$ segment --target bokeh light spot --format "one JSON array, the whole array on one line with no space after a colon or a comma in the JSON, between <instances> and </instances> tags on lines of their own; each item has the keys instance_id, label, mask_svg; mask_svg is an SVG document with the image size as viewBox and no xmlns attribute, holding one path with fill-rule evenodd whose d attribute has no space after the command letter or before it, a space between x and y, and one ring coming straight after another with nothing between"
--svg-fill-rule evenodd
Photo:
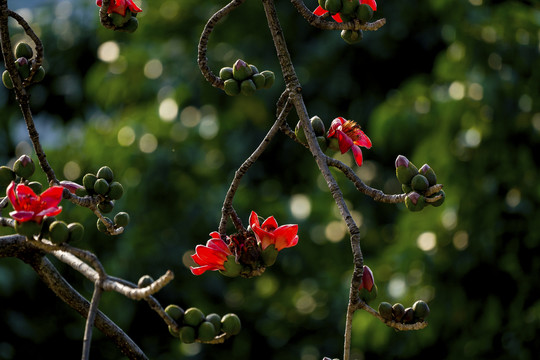
<instances>
[{"instance_id":1,"label":"bokeh light spot","mask_svg":"<svg viewBox=\"0 0 540 360\"><path fill-rule=\"evenodd\" d=\"M75 162L73 161L69 161L64 165L63 172L64 176L67 180L71 180L71 181L75 180L80 176L81 170L80 166Z\"/></svg>"},{"instance_id":2,"label":"bokeh light spot","mask_svg":"<svg viewBox=\"0 0 540 360\"><path fill-rule=\"evenodd\" d=\"M465 231L459 231L455 233L453 237L452 242L454 246L457 250L464 250L468 247L469 241L469 237L467 232Z\"/></svg>"},{"instance_id":3,"label":"bokeh light spot","mask_svg":"<svg viewBox=\"0 0 540 360\"><path fill-rule=\"evenodd\" d=\"M424 232L419 235L416 241L417 247L426 252L430 252L436 248L437 241L436 236L436 234L432 232Z\"/></svg>"},{"instance_id":4,"label":"bokeh light spot","mask_svg":"<svg viewBox=\"0 0 540 360\"><path fill-rule=\"evenodd\" d=\"M332 242L337 242L341 241L344 237L347 231L346 225L341 221L333 221L329 223L328 223L326 227L325 228L325 235L328 240Z\"/></svg>"},{"instance_id":5,"label":"bokeh light spot","mask_svg":"<svg viewBox=\"0 0 540 360\"><path fill-rule=\"evenodd\" d=\"M455 81L449 86L448 92L450 97L455 100L462 100L465 94L465 87L461 82Z\"/></svg>"},{"instance_id":6,"label":"bokeh light spot","mask_svg":"<svg viewBox=\"0 0 540 360\"><path fill-rule=\"evenodd\" d=\"M514 189L510 189L506 195L506 196L505 200L507 205L513 208L517 207L521 201L521 193L519 189L513 188Z\"/></svg>"},{"instance_id":7,"label":"bokeh light spot","mask_svg":"<svg viewBox=\"0 0 540 360\"><path fill-rule=\"evenodd\" d=\"M177 117L178 113L178 105L176 101L174 99L170 98L166 98L160 103L159 108L159 115L162 120L166 122L170 122L172 121Z\"/></svg>"},{"instance_id":8,"label":"bokeh light spot","mask_svg":"<svg viewBox=\"0 0 540 360\"><path fill-rule=\"evenodd\" d=\"M308 218L311 212L311 201L306 195L302 194L296 194L291 197L289 205L292 214L296 219L301 220Z\"/></svg>"},{"instance_id":9,"label":"bokeh light spot","mask_svg":"<svg viewBox=\"0 0 540 360\"><path fill-rule=\"evenodd\" d=\"M155 79L159 78L162 74L163 70L163 67L161 61L157 59L151 59L145 64L144 69L144 74L147 78L151 79Z\"/></svg>"},{"instance_id":10,"label":"bokeh light spot","mask_svg":"<svg viewBox=\"0 0 540 360\"><path fill-rule=\"evenodd\" d=\"M193 106L188 106L181 111L180 116L180 120L183 125L189 128L196 127L194 126L198 125L201 120L201 114L200 110Z\"/></svg>"},{"instance_id":11,"label":"bokeh light spot","mask_svg":"<svg viewBox=\"0 0 540 360\"><path fill-rule=\"evenodd\" d=\"M135 140L136 136L134 130L129 126L124 126L118 131L117 138L119 145L124 146L128 146L132 144Z\"/></svg>"},{"instance_id":12,"label":"bokeh light spot","mask_svg":"<svg viewBox=\"0 0 540 360\"><path fill-rule=\"evenodd\" d=\"M155 151L158 145L158 143L157 139L153 134L147 133L142 136L139 142L139 148L142 152L147 153L151 153Z\"/></svg>"},{"instance_id":13,"label":"bokeh light spot","mask_svg":"<svg viewBox=\"0 0 540 360\"><path fill-rule=\"evenodd\" d=\"M97 55L100 60L109 63L111 63L117 60L120 54L120 49L118 44L114 41L108 41L103 43L99 46L99 47L97 51Z\"/></svg>"}]
</instances>

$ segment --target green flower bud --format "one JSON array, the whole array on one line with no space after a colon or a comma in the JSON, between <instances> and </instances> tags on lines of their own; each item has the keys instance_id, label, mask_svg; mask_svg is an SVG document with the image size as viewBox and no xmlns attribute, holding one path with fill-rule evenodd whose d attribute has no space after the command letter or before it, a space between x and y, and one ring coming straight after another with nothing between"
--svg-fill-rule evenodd
<instances>
[{"instance_id":1,"label":"green flower bud","mask_svg":"<svg viewBox=\"0 0 540 360\"><path fill-rule=\"evenodd\" d=\"M135 16L131 16L128 20L121 28L117 29L118 30L123 32L132 33L136 31L139 25L139 23Z\"/></svg>"},{"instance_id":2,"label":"green flower bud","mask_svg":"<svg viewBox=\"0 0 540 360\"><path fill-rule=\"evenodd\" d=\"M415 165L411 162L403 155L399 155L396 159L395 163L396 169L396 176L398 180L401 184L405 184L409 185L413 177L418 174L418 170Z\"/></svg>"},{"instance_id":3,"label":"green flower bud","mask_svg":"<svg viewBox=\"0 0 540 360\"><path fill-rule=\"evenodd\" d=\"M97 178L106 180L108 184L109 183L112 182L114 177L114 176L113 172L111 168L107 166L104 166L100 168L97 173Z\"/></svg>"},{"instance_id":4,"label":"green flower bud","mask_svg":"<svg viewBox=\"0 0 540 360\"><path fill-rule=\"evenodd\" d=\"M261 257L265 266L270 266L274 264L277 258L279 252L276 248L274 244L271 244L264 249L261 254Z\"/></svg>"},{"instance_id":5,"label":"green flower bud","mask_svg":"<svg viewBox=\"0 0 540 360\"><path fill-rule=\"evenodd\" d=\"M219 75L220 79L224 81L233 78L233 71L232 67L224 67L220 70Z\"/></svg>"},{"instance_id":6,"label":"green flower bud","mask_svg":"<svg viewBox=\"0 0 540 360\"><path fill-rule=\"evenodd\" d=\"M219 335L219 334L221 330L221 316L215 313L211 313L206 316L206 320L214 325L215 332L215 336Z\"/></svg>"},{"instance_id":7,"label":"green flower bud","mask_svg":"<svg viewBox=\"0 0 540 360\"><path fill-rule=\"evenodd\" d=\"M247 80L243 80L240 85L241 93L246 96L250 96L254 94L257 88L256 87L255 83L250 79L245 79Z\"/></svg>"},{"instance_id":8,"label":"green flower bud","mask_svg":"<svg viewBox=\"0 0 540 360\"><path fill-rule=\"evenodd\" d=\"M121 198L123 194L124 190L122 185L118 182L114 181L109 184L109 191L107 195L111 200L117 200Z\"/></svg>"},{"instance_id":9,"label":"green flower bud","mask_svg":"<svg viewBox=\"0 0 540 360\"><path fill-rule=\"evenodd\" d=\"M425 197L421 195L416 192L410 192L405 199L405 204L408 209L413 212L416 212L422 210L425 206Z\"/></svg>"},{"instance_id":10,"label":"green flower bud","mask_svg":"<svg viewBox=\"0 0 540 360\"><path fill-rule=\"evenodd\" d=\"M386 302L381 302L378 307L378 311L381 316L382 317L386 320L391 321L392 319L392 306L390 303Z\"/></svg>"},{"instance_id":11,"label":"green flower bud","mask_svg":"<svg viewBox=\"0 0 540 360\"><path fill-rule=\"evenodd\" d=\"M144 275L139 278L137 285L139 288L143 288L151 285L154 281L154 280L151 276L147 275ZM183 318L183 313L182 316Z\"/></svg>"},{"instance_id":12,"label":"green flower bud","mask_svg":"<svg viewBox=\"0 0 540 360\"><path fill-rule=\"evenodd\" d=\"M316 136L324 136L325 134L325 127L323 121L318 116L314 116L310 119L311 123L311 124Z\"/></svg>"},{"instance_id":13,"label":"green flower bud","mask_svg":"<svg viewBox=\"0 0 540 360\"><path fill-rule=\"evenodd\" d=\"M326 4L325 6L326 0L318 0L319 7L320 5L325 11L326 9Z\"/></svg>"},{"instance_id":14,"label":"green flower bud","mask_svg":"<svg viewBox=\"0 0 540 360\"><path fill-rule=\"evenodd\" d=\"M358 8L356 10L356 15L358 19L362 22L368 22L373 16L373 10L370 5L364 4L359 4Z\"/></svg>"},{"instance_id":15,"label":"green flower bud","mask_svg":"<svg viewBox=\"0 0 540 360\"><path fill-rule=\"evenodd\" d=\"M4 191L6 190L5 189L10 183L16 179L16 175L13 171L13 170L6 166L1 166L0 169L0 188Z\"/></svg>"},{"instance_id":16,"label":"green flower bud","mask_svg":"<svg viewBox=\"0 0 540 360\"><path fill-rule=\"evenodd\" d=\"M27 155L22 155L22 156L18 158L15 162L13 166L13 171L14 171L16 175L25 179L29 179L33 174L35 170L35 165L32 159Z\"/></svg>"},{"instance_id":17,"label":"green flower bud","mask_svg":"<svg viewBox=\"0 0 540 360\"><path fill-rule=\"evenodd\" d=\"M419 170L419 173L426 177L429 183L429 186L433 186L437 184L437 178L435 173L431 167L430 168L428 164L424 164Z\"/></svg>"},{"instance_id":18,"label":"green flower bud","mask_svg":"<svg viewBox=\"0 0 540 360\"><path fill-rule=\"evenodd\" d=\"M275 75L272 71L266 70L264 71L262 71L261 74L265 77L265 81L264 88L267 89L271 87L275 81Z\"/></svg>"},{"instance_id":19,"label":"green flower bud","mask_svg":"<svg viewBox=\"0 0 540 360\"><path fill-rule=\"evenodd\" d=\"M28 238L33 238L33 236L39 234L41 230L41 224L37 224L36 222L31 221L28 221L24 222L15 222L15 231L20 235L25 236Z\"/></svg>"},{"instance_id":20,"label":"green flower bud","mask_svg":"<svg viewBox=\"0 0 540 360\"><path fill-rule=\"evenodd\" d=\"M411 183L411 188L415 191L419 192L423 192L427 190L429 186L429 184L428 179L424 176L420 174L417 174L412 178Z\"/></svg>"},{"instance_id":21,"label":"green flower bud","mask_svg":"<svg viewBox=\"0 0 540 360\"><path fill-rule=\"evenodd\" d=\"M412 187L411 186L406 184L402 184L402 190L404 193L408 193L412 191Z\"/></svg>"},{"instance_id":22,"label":"green flower bud","mask_svg":"<svg viewBox=\"0 0 540 360\"><path fill-rule=\"evenodd\" d=\"M84 188L78 188L75 190L75 194L80 197L83 197L88 195L88 191Z\"/></svg>"},{"instance_id":23,"label":"green flower bud","mask_svg":"<svg viewBox=\"0 0 540 360\"><path fill-rule=\"evenodd\" d=\"M409 307L404 310L403 318L402 316L401 322L405 324L409 324L414 322L414 312L412 308L410 307Z\"/></svg>"},{"instance_id":24,"label":"green flower bud","mask_svg":"<svg viewBox=\"0 0 540 360\"><path fill-rule=\"evenodd\" d=\"M184 310L179 306L174 304L170 304L165 308L165 312L174 320L179 323L181 323L184 317Z\"/></svg>"},{"instance_id":25,"label":"green flower bud","mask_svg":"<svg viewBox=\"0 0 540 360\"><path fill-rule=\"evenodd\" d=\"M125 227L129 224L130 218L128 213L124 212L120 212L116 214L114 218L114 222L117 226L121 227Z\"/></svg>"},{"instance_id":26,"label":"green flower bud","mask_svg":"<svg viewBox=\"0 0 540 360\"><path fill-rule=\"evenodd\" d=\"M343 15L351 15L356 14L356 10L359 5L359 1L357 0L343 0L342 3L342 8L340 12L341 17L344 22Z\"/></svg>"},{"instance_id":27,"label":"green flower bud","mask_svg":"<svg viewBox=\"0 0 540 360\"><path fill-rule=\"evenodd\" d=\"M300 121L299 121L296 126L295 129L295 133L297 140L304 144L307 144L307 139L303 128Z\"/></svg>"},{"instance_id":28,"label":"green flower bud","mask_svg":"<svg viewBox=\"0 0 540 360\"><path fill-rule=\"evenodd\" d=\"M207 342L213 340L215 336L216 331L214 326L211 322L205 321L204 321L199 325L198 330L198 339L203 342Z\"/></svg>"},{"instance_id":29,"label":"green flower bud","mask_svg":"<svg viewBox=\"0 0 540 360\"><path fill-rule=\"evenodd\" d=\"M436 197L440 195L441 197L440 199L434 202L433 202L428 203L435 207L437 207L443 204L445 200L445 192L442 190L431 196L432 197Z\"/></svg>"},{"instance_id":30,"label":"green flower bud","mask_svg":"<svg viewBox=\"0 0 540 360\"><path fill-rule=\"evenodd\" d=\"M247 63L240 59L239 59L234 63L233 68L233 76L235 80L241 81L245 80L249 78L253 75L253 71L249 65Z\"/></svg>"},{"instance_id":31,"label":"green flower bud","mask_svg":"<svg viewBox=\"0 0 540 360\"><path fill-rule=\"evenodd\" d=\"M50 225L54 222L57 221L56 217L44 217L41 224L41 233L43 237L48 238L49 238L49 229Z\"/></svg>"},{"instance_id":32,"label":"green flower bud","mask_svg":"<svg viewBox=\"0 0 540 360\"><path fill-rule=\"evenodd\" d=\"M240 92L240 84L237 80L233 79L229 79L224 82L224 90L227 95L232 96L238 95Z\"/></svg>"},{"instance_id":33,"label":"green flower bud","mask_svg":"<svg viewBox=\"0 0 540 360\"><path fill-rule=\"evenodd\" d=\"M242 269L242 265L236 262L235 258L233 255L229 255L223 265L225 268L225 270L220 270L220 273L225 276L231 277L235 277L239 275Z\"/></svg>"},{"instance_id":34,"label":"green flower bud","mask_svg":"<svg viewBox=\"0 0 540 360\"><path fill-rule=\"evenodd\" d=\"M55 244L59 244L67 241L69 237L69 231L68 227L66 223L62 221L54 221L49 227L49 238L51 242Z\"/></svg>"},{"instance_id":35,"label":"green flower bud","mask_svg":"<svg viewBox=\"0 0 540 360\"><path fill-rule=\"evenodd\" d=\"M32 82L37 83L37 82L41 82L44 78L45 76L45 68L44 70L43 66L39 66L38 70L37 71L34 75L32 79Z\"/></svg>"},{"instance_id":36,"label":"green flower bud","mask_svg":"<svg viewBox=\"0 0 540 360\"><path fill-rule=\"evenodd\" d=\"M84 229L83 225L77 222L73 223L71 223L66 227L68 227L69 235L67 241L69 242L73 242L81 240L84 234Z\"/></svg>"},{"instance_id":37,"label":"green flower bud","mask_svg":"<svg viewBox=\"0 0 540 360\"><path fill-rule=\"evenodd\" d=\"M114 206L114 202L110 201L103 201L98 204L98 209L103 213L109 213L113 210Z\"/></svg>"},{"instance_id":38,"label":"green flower bud","mask_svg":"<svg viewBox=\"0 0 540 360\"><path fill-rule=\"evenodd\" d=\"M329 11L332 14L334 14L339 13L342 7L342 0L326 0L325 5L325 9Z\"/></svg>"},{"instance_id":39,"label":"green flower bud","mask_svg":"<svg viewBox=\"0 0 540 360\"><path fill-rule=\"evenodd\" d=\"M120 14L113 12L108 15L109 17L112 21L115 27L123 27L128 21L131 16L131 13L129 16L123 16ZM126 10L126 15L127 15L127 11Z\"/></svg>"},{"instance_id":40,"label":"green flower bud","mask_svg":"<svg viewBox=\"0 0 540 360\"><path fill-rule=\"evenodd\" d=\"M396 322L400 322L404 314L405 310L404 306L401 303L397 303L392 306L392 312L393 318Z\"/></svg>"},{"instance_id":41,"label":"green flower bud","mask_svg":"<svg viewBox=\"0 0 540 360\"><path fill-rule=\"evenodd\" d=\"M374 284L371 290L372 291L368 291L366 288L362 288L359 290L360 296L360 297L364 302L368 303L376 298L378 294L378 288L376 284Z\"/></svg>"},{"instance_id":42,"label":"green flower bud","mask_svg":"<svg viewBox=\"0 0 540 360\"><path fill-rule=\"evenodd\" d=\"M96 175L89 173L87 175L86 173L82 180L82 184L89 194L93 194L95 192L94 189L94 185L97 179Z\"/></svg>"},{"instance_id":43,"label":"green flower bud","mask_svg":"<svg viewBox=\"0 0 540 360\"><path fill-rule=\"evenodd\" d=\"M223 332L224 332L229 335L236 335L240 332L241 328L241 322L239 318L236 314L230 313L225 315L224 315L221 321L222 327Z\"/></svg>"},{"instance_id":44,"label":"green flower bud","mask_svg":"<svg viewBox=\"0 0 540 360\"><path fill-rule=\"evenodd\" d=\"M32 47L28 44L24 42L20 42L16 45L15 50L15 58L19 58L23 57L27 59L31 59L33 56L33 52Z\"/></svg>"},{"instance_id":45,"label":"green flower bud","mask_svg":"<svg viewBox=\"0 0 540 360\"><path fill-rule=\"evenodd\" d=\"M185 310L184 314L183 323L186 325L193 326L191 327L196 327L204 321L205 317L203 312L199 309L195 307L192 307Z\"/></svg>"},{"instance_id":46,"label":"green flower bud","mask_svg":"<svg viewBox=\"0 0 540 360\"><path fill-rule=\"evenodd\" d=\"M249 64L250 69L251 67L252 73L253 75L258 74L259 74L259 71L255 65Z\"/></svg>"},{"instance_id":47,"label":"green flower bud","mask_svg":"<svg viewBox=\"0 0 540 360\"><path fill-rule=\"evenodd\" d=\"M19 57L15 62L15 64L21 78L21 79L25 79L29 77L30 71L30 65L27 59L23 57Z\"/></svg>"},{"instance_id":48,"label":"green flower bud","mask_svg":"<svg viewBox=\"0 0 540 360\"><path fill-rule=\"evenodd\" d=\"M11 78L7 70L5 70L2 74L2 81L4 85L7 89L13 89L14 86Z\"/></svg>"},{"instance_id":49,"label":"green flower bud","mask_svg":"<svg viewBox=\"0 0 540 360\"><path fill-rule=\"evenodd\" d=\"M355 31L357 30L342 30L341 32L341 36L343 40L349 44L353 44L357 43L362 40L363 36L363 34L361 30Z\"/></svg>"},{"instance_id":50,"label":"green flower bud","mask_svg":"<svg viewBox=\"0 0 540 360\"><path fill-rule=\"evenodd\" d=\"M107 234L108 233L107 226L98 218L96 225L97 225L97 228L99 231ZM109 221L110 221L110 219L106 217L104 218Z\"/></svg>"},{"instance_id":51,"label":"green flower bud","mask_svg":"<svg viewBox=\"0 0 540 360\"><path fill-rule=\"evenodd\" d=\"M179 337L182 342L188 344L195 342L196 336L196 332L194 328L190 326L184 326L180 329L180 333Z\"/></svg>"},{"instance_id":52,"label":"green flower bud","mask_svg":"<svg viewBox=\"0 0 540 360\"><path fill-rule=\"evenodd\" d=\"M430 311L428 304L422 300L418 300L413 304L412 309L414 312L414 319L418 321L424 321L425 318L429 315Z\"/></svg>"},{"instance_id":53,"label":"green flower bud","mask_svg":"<svg viewBox=\"0 0 540 360\"><path fill-rule=\"evenodd\" d=\"M252 77L252 81L253 81L257 89L261 89L264 88L266 78L262 74L258 73L259 74L254 74Z\"/></svg>"},{"instance_id":54,"label":"green flower bud","mask_svg":"<svg viewBox=\"0 0 540 360\"><path fill-rule=\"evenodd\" d=\"M317 139L319 146L321 149L321 151L325 152L328 148L328 142L326 137L324 136L319 136L315 139Z\"/></svg>"},{"instance_id":55,"label":"green flower bud","mask_svg":"<svg viewBox=\"0 0 540 360\"><path fill-rule=\"evenodd\" d=\"M99 194L102 195L106 195L109 190L109 186L108 181L102 178L98 178L94 184L94 191Z\"/></svg>"}]
</instances>

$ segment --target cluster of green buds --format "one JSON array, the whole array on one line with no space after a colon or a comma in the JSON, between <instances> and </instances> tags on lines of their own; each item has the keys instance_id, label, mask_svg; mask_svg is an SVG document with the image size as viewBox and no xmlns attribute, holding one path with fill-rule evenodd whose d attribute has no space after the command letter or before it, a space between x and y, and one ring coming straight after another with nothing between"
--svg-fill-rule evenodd
<instances>
[{"instance_id":1,"label":"cluster of green buds","mask_svg":"<svg viewBox=\"0 0 540 360\"><path fill-rule=\"evenodd\" d=\"M26 155L22 155L15 161L12 168L5 166L0 166L0 188L4 191L9 184L13 181L17 183L22 181L27 180L34 174L36 168L34 163L30 156ZM27 183L27 186L31 187L34 192L39 193L42 191L42 187L41 183L35 181Z\"/></svg>"},{"instance_id":2,"label":"cluster of green buds","mask_svg":"<svg viewBox=\"0 0 540 360\"><path fill-rule=\"evenodd\" d=\"M234 64L233 67L225 67L220 70L219 76L224 82L224 90L227 95L234 96L240 94L247 96L253 95L257 89L266 89L271 87L275 80L275 76L272 71L266 70L259 72L257 68L253 65L249 64L239 58Z\"/></svg>"},{"instance_id":3,"label":"cluster of green buds","mask_svg":"<svg viewBox=\"0 0 540 360\"><path fill-rule=\"evenodd\" d=\"M97 174L89 173L85 174L82 181L83 185L83 189L78 189L75 193L79 196L83 196L88 195L93 196L97 196L99 200L98 204L98 208L104 215L112 212L114 205L114 201L119 200L122 196L124 191L123 187L119 182L115 181L113 171L107 166L103 166L98 170ZM114 221L106 217L105 220L117 227L124 227L128 225L129 221L129 215L124 212L120 212L114 216ZM107 233L107 226L101 219L97 219L97 228L102 232Z\"/></svg>"},{"instance_id":4,"label":"cluster of green buds","mask_svg":"<svg viewBox=\"0 0 540 360\"><path fill-rule=\"evenodd\" d=\"M112 21L115 27L115 30L125 32L132 33L136 31L139 25L138 21L136 17L138 12L131 12L128 7L126 10L125 16L115 12L109 13L108 16Z\"/></svg>"},{"instance_id":5,"label":"cluster of green buds","mask_svg":"<svg viewBox=\"0 0 540 360\"><path fill-rule=\"evenodd\" d=\"M403 192L408 194L405 200L406 207L411 211L420 211L428 204L437 207L443 204L445 198L445 194L443 190L433 193L429 192L430 187L437 185L437 178L435 173L429 165L425 164L419 169L403 155L399 155L396 159L395 163L396 171L396 176L398 180L402 185Z\"/></svg>"},{"instance_id":6,"label":"cluster of green buds","mask_svg":"<svg viewBox=\"0 0 540 360\"><path fill-rule=\"evenodd\" d=\"M84 234L84 229L83 225L77 222L67 224L63 221L59 221L54 217L46 217L43 219L41 233L44 238L48 238L53 244L69 243L81 240Z\"/></svg>"},{"instance_id":7,"label":"cluster of green buds","mask_svg":"<svg viewBox=\"0 0 540 360\"><path fill-rule=\"evenodd\" d=\"M393 305L387 302L380 302L378 309L379 315L384 319L388 321L394 321L399 323L408 324L413 324L419 322L424 322L430 312L429 307L426 302L422 300L419 300L414 303L412 307L405 308L401 303L397 303Z\"/></svg>"},{"instance_id":8,"label":"cluster of green buds","mask_svg":"<svg viewBox=\"0 0 540 360\"><path fill-rule=\"evenodd\" d=\"M233 313L229 313L223 316L213 313L206 315L199 309L195 307L191 307L184 311L179 305L171 304L166 307L165 311L178 325L178 330L169 325L169 332L175 337L179 338L182 342L187 344L195 342L211 342L218 337L225 336L230 336L237 335L241 329L241 323L239 317Z\"/></svg>"},{"instance_id":9,"label":"cluster of green buds","mask_svg":"<svg viewBox=\"0 0 540 360\"><path fill-rule=\"evenodd\" d=\"M328 146L328 140L325 135L325 126L322 120L318 116L314 116L309 120L316 136L316 138L320 147L323 152L327 150ZM307 139L303 128L299 120L295 128L295 133L297 140L304 144L307 144Z\"/></svg>"},{"instance_id":10,"label":"cluster of green buds","mask_svg":"<svg viewBox=\"0 0 540 360\"><path fill-rule=\"evenodd\" d=\"M45 71L43 66L39 66L34 74L31 79L29 78L32 71L36 67L36 62L33 58L33 51L32 47L28 44L24 42L17 43L15 50L15 65L20 77L23 81L28 79L32 83L36 83L42 81L45 75ZM6 88L11 89L14 87L12 79L7 70L2 73L2 82Z\"/></svg>"},{"instance_id":11,"label":"cluster of green buds","mask_svg":"<svg viewBox=\"0 0 540 360\"><path fill-rule=\"evenodd\" d=\"M323 9L327 11L332 15L338 14L343 22L348 22L353 20L357 20L363 24L372 19L374 11L370 5L361 3L357 0L318 0L319 6ZM349 44L353 44L362 40L362 30L342 30L341 35L342 39Z\"/></svg>"}]
</instances>

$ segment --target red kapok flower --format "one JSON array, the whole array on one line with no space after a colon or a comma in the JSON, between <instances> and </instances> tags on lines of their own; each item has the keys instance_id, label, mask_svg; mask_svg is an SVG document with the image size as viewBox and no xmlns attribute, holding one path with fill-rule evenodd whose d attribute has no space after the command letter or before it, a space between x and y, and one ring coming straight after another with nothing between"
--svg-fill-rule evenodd
<instances>
[{"instance_id":1,"label":"red kapok flower","mask_svg":"<svg viewBox=\"0 0 540 360\"><path fill-rule=\"evenodd\" d=\"M360 5L361 4L365 4L369 5L372 9L374 11L378 10L377 9L377 5L375 0L359 0ZM325 14L329 11L324 9L320 6L318 6L314 11L313 13L318 16L320 16ZM334 20L339 23L343 22L339 13L333 15L331 15Z\"/></svg>"},{"instance_id":2,"label":"red kapok flower","mask_svg":"<svg viewBox=\"0 0 540 360\"><path fill-rule=\"evenodd\" d=\"M197 245L195 249L196 253L190 256L200 267L190 267L191 271L194 275L200 275L206 271L225 270L224 264L227 260L228 256L233 255L226 243L221 238L218 232L210 232L211 239L207 241L206 246L202 245Z\"/></svg>"},{"instance_id":3,"label":"red kapok flower","mask_svg":"<svg viewBox=\"0 0 540 360\"><path fill-rule=\"evenodd\" d=\"M359 125L355 122L351 120L346 120L342 117L338 117L332 121L327 137L330 138L334 137L337 138L340 151L342 154L346 152L350 149L352 149L353 155L358 166L362 165L363 158L360 146L370 149L372 144L368 136L364 134Z\"/></svg>"},{"instance_id":4,"label":"red kapok flower","mask_svg":"<svg viewBox=\"0 0 540 360\"><path fill-rule=\"evenodd\" d=\"M364 289L364 287L367 291L371 292L374 285L374 279L373 274L371 270L368 266L364 265L363 267L363 271L362 282L359 288L359 290Z\"/></svg>"},{"instance_id":5,"label":"red kapok flower","mask_svg":"<svg viewBox=\"0 0 540 360\"><path fill-rule=\"evenodd\" d=\"M131 0L110 0L110 4L107 13L117 13L122 16L126 16L126 9L129 9L132 13L141 12L143 11ZM103 0L97 0L96 2L97 6L101 7Z\"/></svg>"},{"instance_id":6,"label":"red kapok flower","mask_svg":"<svg viewBox=\"0 0 540 360\"><path fill-rule=\"evenodd\" d=\"M6 191L8 197L12 205L15 210L9 213L12 218L19 222L33 221L40 224L44 216L54 216L60 213L62 208L58 206L62 199L63 187L59 186L54 186L49 188L40 195L36 195L30 187L23 184L14 185L16 184L12 181Z\"/></svg>"},{"instance_id":7,"label":"red kapok flower","mask_svg":"<svg viewBox=\"0 0 540 360\"><path fill-rule=\"evenodd\" d=\"M257 240L261 245L263 252L269 245L274 244L277 251L294 246L298 243L298 238L297 233L298 229L298 225L283 225L278 227L277 222L273 216L268 217L260 226L258 215L253 210L250 215L249 223L251 228L255 234Z\"/></svg>"}]
</instances>

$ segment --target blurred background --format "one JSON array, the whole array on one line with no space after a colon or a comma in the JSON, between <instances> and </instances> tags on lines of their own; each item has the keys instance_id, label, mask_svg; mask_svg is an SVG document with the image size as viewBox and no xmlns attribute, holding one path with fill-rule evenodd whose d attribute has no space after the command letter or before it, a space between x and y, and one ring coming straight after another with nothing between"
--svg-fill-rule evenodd
<instances>
[{"instance_id":1,"label":"blurred background","mask_svg":"<svg viewBox=\"0 0 540 360\"><path fill-rule=\"evenodd\" d=\"M115 33L100 26L95 1L9 1L10 8L26 18L42 39L45 49L46 79L30 89L35 122L49 160L59 178L76 181L108 164L127 190L112 212L128 211L132 220L125 233L115 238L97 232L94 214L64 201L60 220L85 224L85 240L73 245L96 252L109 274L136 282L145 273L157 278L170 268L176 279L156 296L163 305L197 306L206 313L237 313L243 321L243 332L221 345L180 344L144 302L134 302L114 293L105 293L99 308L128 332L151 359L240 359L321 360L324 356L342 359L344 323L352 261L346 228L309 152L280 133L244 178L233 205L246 225L251 209L265 218L273 214L280 224L299 224L299 245L281 252L276 264L256 279L226 278L214 272L193 276L187 266L194 247L207 241L209 232L217 230L223 198L236 169L253 151L273 122L276 101L284 86L261 2L250 0L217 25L209 41L209 65L216 73L239 58L278 75L274 86L251 97L230 97L206 83L196 64L198 39L205 23L226 1L167 0L142 2L138 29L134 34ZM321 31L308 26L287 0L276 4L310 116L319 115L328 126L337 115L358 121L374 145L364 152L364 166L353 165L351 155L330 154L352 166L365 183L389 193L401 192L394 174L394 159L402 153L419 167L427 162L435 171L446 192L445 205L410 214L403 205L380 204L359 193L339 172L334 172L361 231L365 263L372 268L380 292L372 307L383 301L411 306L418 298L427 301L431 309L428 328L415 332L395 332L363 311L354 314L353 359L535 359L540 349L540 302L538 298L540 265L540 190L539 179L540 123L540 6L537 1L441 0L410 2L380 0L375 18L387 18L387 24L377 32L366 32L360 44L346 45L338 31ZM80 358L85 321L44 286L30 268L17 259L0 259L0 359ZM0 165L10 165L22 154L33 154L21 115L12 93L0 86ZM124 357L96 330L92 350L93 359L120 359ZM85 296L91 297L92 284L53 259L64 276ZM23 31L12 23L13 44L24 38ZM292 113L287 122L294 128L298 118ZM315 10L316 0L308 0L305 5Z\"/></svg>"}]
</instances>

